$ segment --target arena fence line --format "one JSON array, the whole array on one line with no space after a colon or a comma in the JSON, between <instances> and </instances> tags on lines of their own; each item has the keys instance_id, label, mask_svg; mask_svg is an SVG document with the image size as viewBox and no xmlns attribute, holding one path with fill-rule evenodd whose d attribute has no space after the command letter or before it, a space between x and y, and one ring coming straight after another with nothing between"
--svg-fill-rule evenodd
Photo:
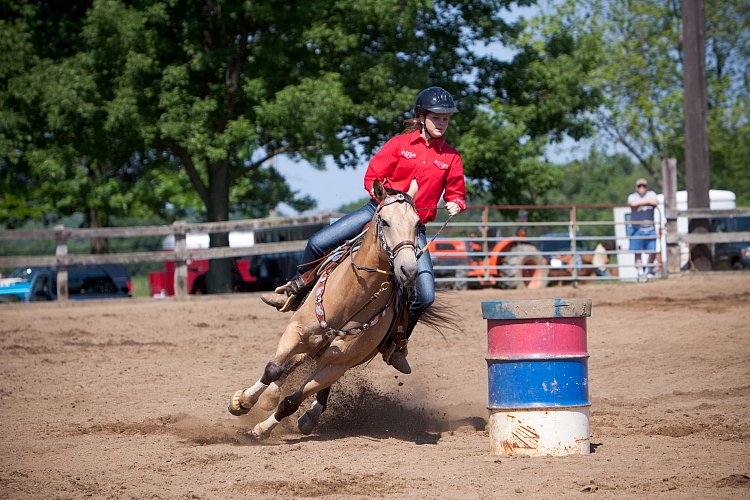
<instances>
[{"instance_id":1,"label":"arena fence line","mask_svg":"<svg viewBox=\"0 0 750 500\"><path fill-rule=\"evenodd\" d=\"M580 282L637 279L628 242L628 229L634 224L627 220L618 220L613 213L626 205L604 204L600 205L558 205L538 206L516 205L472 206L452 220L430 245L437 284L460 289L469 287L538 288L553 283L570 283L576 287ZM335 212L295 217L277 217L206 223L189 223L178 221L170 225L108 228L68 228L61 226L44 230L1 230L0 240L51 240L55 242L55 255L32 255L0 256L0 267L31 266L53 266L58 268L58 299L67 300L67 266L81 264L175 262L175 296L187 296L187 263L194 259L216 259L298 251L304 249L305 239L295 239L295 228L325 225L342 214ZM656 254L661 260L661 277L667 268L667 246L750 241L750 232L665 235L666 222L681 217L696 218L750 216L750 207L731 210L668 210L666 219L656 210L657 250L645 254ZM175 239L174 251L133 252L90 255L68 253L68 239L119 238L171 235ZM198 232L215 233L243 230L277 232L276 237L241 248L222 247L206 249L188 249L185 235ZM429 242L445 221L441 210L437 221L426 225Z\"/></svg>"}]
</instances>

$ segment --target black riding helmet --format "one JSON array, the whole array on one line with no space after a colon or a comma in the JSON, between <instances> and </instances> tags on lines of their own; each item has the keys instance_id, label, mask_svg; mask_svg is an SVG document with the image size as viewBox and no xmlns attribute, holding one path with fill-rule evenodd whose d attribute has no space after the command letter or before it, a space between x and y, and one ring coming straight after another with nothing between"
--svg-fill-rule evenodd
<instances>
[{"instance_id":1,"label":"black riding helmet","mask_svg":"<svg viewBox=\"0 0 750 500\"><path fill-rule=\"evenodd\" d=\"M458 112L452 95L447 91L440 87L430 87L423 90L418 94L414 108L414 115L418 116L429 112L443 114L449 114Z\"/></svg>"}]
</instances>

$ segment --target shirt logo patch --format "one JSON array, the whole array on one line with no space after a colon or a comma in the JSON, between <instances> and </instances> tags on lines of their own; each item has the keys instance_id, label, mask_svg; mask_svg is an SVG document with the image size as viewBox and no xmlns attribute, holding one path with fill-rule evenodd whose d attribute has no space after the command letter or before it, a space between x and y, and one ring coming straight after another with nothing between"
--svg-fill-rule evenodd
<instances>
[{"instance_id":1,"label":"shirt logo patch","mask_svg":"<svg viewBox=\"0 0 750 500\"><path fill-rule=\"evenodd\" d=\"M408 159L412 159L416 157L417 155L418 154L409 151L403 150L400 152L401 156Z\"/></svg>"},{"instance_id":2,"label":"shirt logo patch","mask_svg":"<svg viewBox=\"0 0 750 500\"><path fill-rule=\"evenodd\" d=\"M445 163L438 160L435 160L434 163L439 169L444 170L448 169L449 167L449 165Z\"/></svg>"}]
</instances>

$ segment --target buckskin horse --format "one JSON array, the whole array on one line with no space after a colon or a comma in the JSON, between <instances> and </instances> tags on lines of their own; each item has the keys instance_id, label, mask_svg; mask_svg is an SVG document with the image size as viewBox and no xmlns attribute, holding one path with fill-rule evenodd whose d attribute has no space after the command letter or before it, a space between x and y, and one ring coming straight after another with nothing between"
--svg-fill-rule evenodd
<instances>
[{"instance_id":1,"label":"buckskin horse","mask_svg":"<svg viewBox=\"0 0 750 500\"><path fill-rule=\"evenodd\" d=\"M413 181L408 193L387 189L377 180L373 189L378 206L369 225L360 236L358 245L347 245L336 263L322 272L309 295L291 318L280 339L274 357L268 362L260 379L251 387L236 391L230 400L229 412L237 416L245 414L257 403L261 395L271 386L266 398L274 406L280 397L280 387L286 377L307 356L312 357L316 363L311 373L298 389L279 402L274 413L254 427L251 434L258 439L266 439L282 419L295 413L306 398L317 392L311 408L298 420L298 427L303 434L310 434L326 406L330 387L350 368L368 361L378 353L378 349L395 323L400 298L408 288L414 286L417 270L416 249L419 219L413 200L418 185Z\"/></svg>"}]
</instances>

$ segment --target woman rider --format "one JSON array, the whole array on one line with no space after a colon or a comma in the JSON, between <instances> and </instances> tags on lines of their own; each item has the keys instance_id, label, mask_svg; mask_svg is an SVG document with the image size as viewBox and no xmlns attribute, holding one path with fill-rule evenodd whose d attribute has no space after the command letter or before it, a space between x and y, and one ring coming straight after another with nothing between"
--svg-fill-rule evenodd
<instances>
[{"instance_id":1,"label":"woman rider","mask_svg":"<svg viewBox=\"0 0 750 500\"><path fill-rule=\"evenodd\" d=\"M364 187L371 196L375 178L386 186L406 193L414 179L419 187L414 200L421 222L418 233L418 242L421 249L427 245L424 224L436 218L436 207L441 196L450 215L455 215L466 209L463 166L459 152L444 141L452 114L458 112L451 94L441 87L429 87L418 94L414 108L414 119L406 120L407 128L403 133L389 140L371 159L364 177ZM355 237L372 218L377 208L377 202L372 198L366 205L317 232L308 241L298 273L290 282L277 288L275 293L263 294L260 299L283 312L296 309L299 305L298 294L303 284L294 281L311 267L308 263L314 262L349 239ZM409 319L404 338L395 349L384 354L384 359L402 373L410 373L411 369L406 358L406 341L416 325L422 313L434 302L435 290L433 267L429 253L425 253L419 258L415 292L409 307Z\"/></svg>"}]
</instances>

